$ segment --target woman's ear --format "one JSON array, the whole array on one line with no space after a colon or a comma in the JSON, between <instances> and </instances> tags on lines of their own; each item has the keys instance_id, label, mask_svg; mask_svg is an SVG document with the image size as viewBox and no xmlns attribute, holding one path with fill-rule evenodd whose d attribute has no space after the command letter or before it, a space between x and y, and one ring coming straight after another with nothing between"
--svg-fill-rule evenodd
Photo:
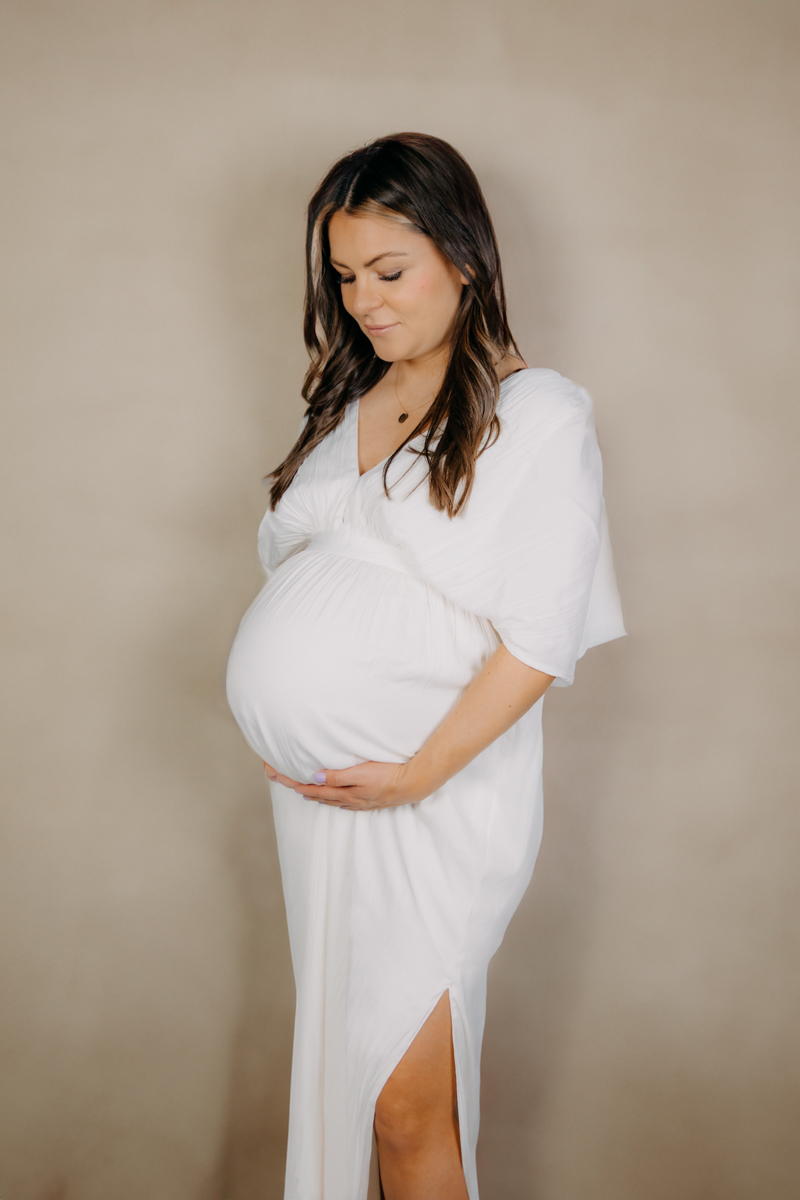
<instances>
[{"instance_id":1,"label":"woman's ear","mask_svg":"<svg viewBox=\"0 0 800 1200\"><path fill-rule=\"evenodd\" d=\"M472 280L467 278L462 272L459 272L459 278L461 283L465 286L469 284ZM474 280L475 275L475 271L471 266L467 265L466 269Z\"/></svg>"}]
</instances>

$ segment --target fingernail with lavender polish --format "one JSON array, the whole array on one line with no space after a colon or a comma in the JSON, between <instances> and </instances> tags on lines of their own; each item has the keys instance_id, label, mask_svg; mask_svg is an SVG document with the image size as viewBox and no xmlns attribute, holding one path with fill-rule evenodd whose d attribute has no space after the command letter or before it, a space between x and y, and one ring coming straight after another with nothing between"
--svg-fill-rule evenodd
<instances>
[{"instance_id":1,"label":"fingernail with lavender polish","mask_svg":"<svg viewBox=\"0 0 800 1200\"><path fill-rule=\"evenodd\" d=\"M314 775L314 782L319 785L322 785L326 783L326 773L322 771L317 771Z\"/></svg>"}]
</instances>

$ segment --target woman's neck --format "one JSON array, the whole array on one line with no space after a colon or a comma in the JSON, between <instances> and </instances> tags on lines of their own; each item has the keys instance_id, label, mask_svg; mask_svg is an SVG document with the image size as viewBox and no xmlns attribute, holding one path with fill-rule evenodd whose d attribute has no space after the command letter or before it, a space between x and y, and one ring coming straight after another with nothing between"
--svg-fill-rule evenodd
<instances>
[{"instance_id":1,"label":"woman's neck","mask_svg":"<svg viewBox=\"0 0 800 1200\"><path fill-rule=\"evenodd\" d=\"M424 358L409 360L401 360L394 363L391 370L391 381L403 405L411 409L418 407L426 403L430 404L442 385L447 367L448 355L446 351Z\"/></svg>"}]
</instances>

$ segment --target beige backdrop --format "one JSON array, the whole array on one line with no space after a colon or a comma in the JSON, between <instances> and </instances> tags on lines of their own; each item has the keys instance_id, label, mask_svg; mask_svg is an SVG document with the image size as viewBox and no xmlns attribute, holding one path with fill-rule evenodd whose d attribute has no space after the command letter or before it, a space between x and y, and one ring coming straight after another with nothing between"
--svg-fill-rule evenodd
<instances>
[{"instance_id":1,"label":"beige backdrop","mask_svg":"<svg viewBox=\"0 0 800 1200\"><path fill-rule=\"evenodd\" d=\"M513 327L530 364L552 366L589 387L595 398L618 571L631 636L587 655L573 688L547 699L547 832L534 883L491 969L480 1158L485 1200L794 1200L799 1194L797 824L789 735L796 723L796 385L797 111L799 5L793 0L242 0L3 0L0 10L5 98L6 675L4 1104L0 1188L3 1200L272 1200L280 1196L294 999L271 821L259 767L229 716L223 694L224 662L240 616L260 584L254 535L267 499L260 478L289 447L300 413L303 207L332 158L373 136L402 128L435 132L461 148L484 182L504 252Z\"/></svg>"}]
</instances>

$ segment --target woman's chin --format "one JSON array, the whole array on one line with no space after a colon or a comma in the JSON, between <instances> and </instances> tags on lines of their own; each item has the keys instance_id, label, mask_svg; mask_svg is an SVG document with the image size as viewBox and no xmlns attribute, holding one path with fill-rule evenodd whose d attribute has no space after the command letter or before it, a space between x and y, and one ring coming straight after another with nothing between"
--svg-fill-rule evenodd
<instances>
[{"instance_id":1,"label":"woman's chin","mask_svg":"<svg viewBox=\"0 0 800 1200\"><path fill-rule=\"evenodd\" d=\"M403 360L406 356L397 350L390 349L385 343L375 339L370 339L376 356L382 360L390 363Z\"/></svg>"}]
</instances>

